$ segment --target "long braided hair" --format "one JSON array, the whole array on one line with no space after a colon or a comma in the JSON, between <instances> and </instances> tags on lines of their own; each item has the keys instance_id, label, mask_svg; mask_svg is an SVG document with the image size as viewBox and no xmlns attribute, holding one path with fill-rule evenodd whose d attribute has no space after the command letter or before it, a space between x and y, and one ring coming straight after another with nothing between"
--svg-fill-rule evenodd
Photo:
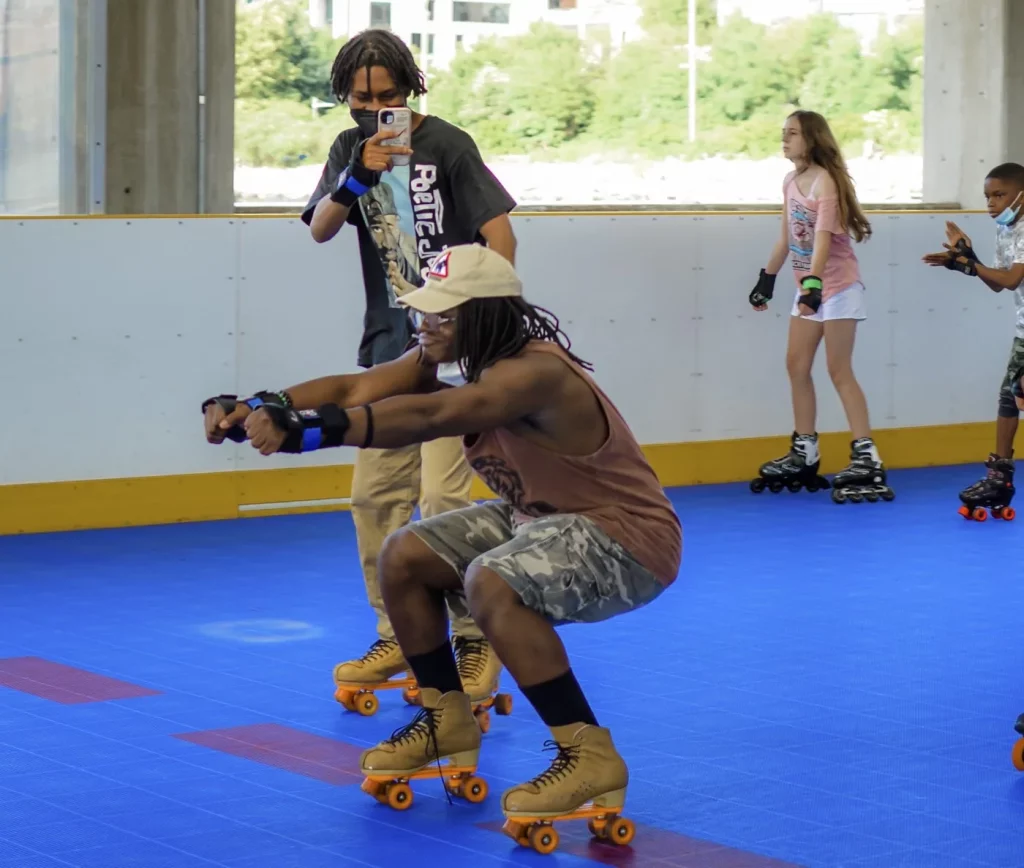
<instances>
[{"instance_id":1,"label":"long braided hair","mask_svg":"<svg viewBox=\"0 0 1024 868\"><path fill-rule=\"evenodd\" d=\"M368 81L371 67L378 66L386 69L400 92L415 97L428 93L423 72L417 65L409 48L401 39L389 31L381 29L367 29L355 35L344 44L338 53L332 67L331 78L332 89L336 97L343 102L350 96L356 71L366 69Z\"/></svg>"},{"instance_id":2,"label":"long braided hair","mask_svg":"<svg viewBox=\"0 0 1024 868\"><path fill-rule=\"evenodd\" d=\"M594 370L592 365L570 352L571 342L560 326L558 318L549 311L533 305L518 297L474 299L459 307L456 320L455 353L466 382L477 382L483 371L500 360L516 355L532 340L544 340L556 342L576 364L588 371Z\"/></svg>"}]
</instances>

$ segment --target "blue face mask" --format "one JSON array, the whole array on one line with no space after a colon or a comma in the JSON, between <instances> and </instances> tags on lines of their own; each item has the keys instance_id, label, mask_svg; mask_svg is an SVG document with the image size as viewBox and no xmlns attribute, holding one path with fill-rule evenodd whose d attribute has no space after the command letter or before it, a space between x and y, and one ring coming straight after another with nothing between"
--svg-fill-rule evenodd
<instances>
[{"instance_id":1,"label":"blue face mask","mask_svg":"<svg viewBox=\"0 0 1024 868\"><path fill-rule=\"evenodd\" d=\"M1019 194L1012 205L1006 209L994 218L996 223L1001 226L1008 226L1014 223L1020 213L1021 207L1019 203L1024 194Z\"/></svg>"}]
</instances>

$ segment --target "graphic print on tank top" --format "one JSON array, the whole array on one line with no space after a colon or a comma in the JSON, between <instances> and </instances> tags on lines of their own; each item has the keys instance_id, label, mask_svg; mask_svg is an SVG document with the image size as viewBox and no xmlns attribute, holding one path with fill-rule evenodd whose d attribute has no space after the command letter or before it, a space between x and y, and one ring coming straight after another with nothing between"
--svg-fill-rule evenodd
<instances>
[{"instance_id":1,"label":"graphic print on tank top","mask_svg":"<svg viewBox=\"0 0 1024 868\"><path fill-rule=\"evenodd\" d=\"M794 268L803 271L809 270L813 251L815 228L815 215L793 196L790 200L789 232L790 236L789 250L792 254Z\"/></svg>"},{"instance_id":2,"label":"graphic print on tank top","mask_svg":"<svg viewBox=\"0 0 1024 868\"><path fill-rule=\"evenodd\" d=\"M482 456L471 461L471 467L485 482L491 490L516 510L524 515L534 518L555 514L558 510L552 505L542 501L523 503L525 488L519 473L501 458L490 456Z\"/></svg>"}]
</instances>

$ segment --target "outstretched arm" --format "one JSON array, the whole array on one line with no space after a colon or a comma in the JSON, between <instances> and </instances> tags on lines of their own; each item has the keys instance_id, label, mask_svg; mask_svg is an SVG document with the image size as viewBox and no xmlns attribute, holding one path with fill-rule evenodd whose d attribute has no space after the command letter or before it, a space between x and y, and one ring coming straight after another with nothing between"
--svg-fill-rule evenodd
<instances>
[{"instance_id":1,"label":"outstretched arm","mask_svg":"<svg viewBox=\"0 0 1024 868\"><path fill-rule=\"evenodd\" d=\"M430 391L436 385L436 367L421 361L421 349L417 346L408 351L397 360L375 366L359 373L322 377L292 386L285 390L297 410L315 409L325 404L333 403L341 407L353 407L381 400L388 397Z\"/></svg>"},{"instance_id":2,"label":"outstretched arm","mask_svg":"<svg viewBox=\"0 0 1024 868\"><path fill-rule=\"evenodd\" d=\"M325 404L333 404L342 407L352 407L374 402L391 396L432 391L440 386L436 378L436 366L422 360L420 347L414 347L398 359L356 374L329 376L307 381L288 388L279 393L259 393L256 397L264 401L291 403L296 410L313 410ZM219 396L204 403L204 428L208 442L218 444L228 437L238 443L245 439L245 433L242 426L257 404L235 399L234 396Z\"/></svg>"},{"instance_id":3,"label":"outstretched arm","mask_svg":"<svg viewBox=\"0 0 1024 868\"><path fill-rule=\"evenodd\" d=\"M323 429L322 442L302 435L294 426L304 424L293 413L288 422L292 427L287 431L282 421L284 414L255 413L246 422L246 429L254 447L266 454L282 451L300 451L282 446L290 435L294 443L305 442L302 450L324 446L352 446L382 448L395 448L445 437L471 434L504 426L545 409L558 393L559 367L544 359L507 359L488 369L476 383L426 394L389 397L343 413L327 413L324 408L320 419L304 418L305 425Z\"/></svg>"}]
</instances>

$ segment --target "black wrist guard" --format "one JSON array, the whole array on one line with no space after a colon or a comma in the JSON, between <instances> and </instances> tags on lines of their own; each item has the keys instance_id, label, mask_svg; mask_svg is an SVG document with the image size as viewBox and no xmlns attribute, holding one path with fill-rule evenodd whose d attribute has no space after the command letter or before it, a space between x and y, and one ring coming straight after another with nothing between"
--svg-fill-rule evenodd
<instances>
[{"instance_id":1,"label":"black wrist guard","mask_svg":"<svg viewBox=\"0 0 1024 868\"><path fill-rule=\"evenodd\" d=\"M350 426L350 421L346 412L335 404L325 404L317 411L300 411L274 404L266 404L264 408L277 428L285 432L285 440L279 452L295 454L344 445L344 437Z\"/></svg>"},{"instance_id":2,"label":"black wrist guard","mask_svg":"<svg viewBox=\"0 0 1024 868\"><path fill-rule=\"evenodd\" d=\"M977 267L979 260L973 249L962 237L957 243L953 251L948 257L945 265L947 269L954 270L969 276L977 276Z\"/></svg>"},{"instance_id":3,"label":"black wrist guard","mask_svg":"<svg viewBox=\"0 0 1024 868\"><path fill-rule=\"evenodd\" d=\"M214 404L218 405L226 415L230 415L237 408L238 402L236 395L225 395L227 394L209 398L204 401L201 406L201 411L204 415L207 408ZM226 432L225 436L234 442L239 443L245 442L247 438L244 428L240 424L235 424Z\"/></svg>"},{"instance_id":4,"label":"black wrist guard","mask_svg":"<svg viewBox=\"0 0 1024 868\"><path fill-rule=\"evenodd\" d=\"M241 402L249 406L251 410L255 410L267 404L281 406L287 409L292 407L293 405L290 395L284 391L273 392L265 391L260 391Z\"/></svg>"},{"instance_id":5,"label":"black wrist guard","mask_svg":"<svg viewBox=\"0 0 1024 868\"><path fill-rule=\"evenodd\" d=\"M823 285L821 279L816 276L810 275L801 279L801 288L806 292L802 292L798 298L798 303L809 307L812 311L817 312L822 304L822 295Z\"/></svg>"},{"instance_id":6,"label":"black wrist guard","mask_svg":"<svg viewBox=\"0 0 1024 868\"><path fill-rule=\"evenodd\" d=\"M362 195L378 184L381 177L380 173L371 171L364 166L361 161L362 150L365 143L365 139L354 148L349 164L339 177L329 198L334 202L345 207L351 208Z\"/></svg>"},{"instance_id":7,"label":"black wrist guard","mask_svg":"<svg viewBox=\"0 0 1024 868\"><path fill-rule=\"evenodd\" d=\"M768 274L763 268L761 268L758 283L750 294L749 299L750 304L755 307L765 304L773 298L774 287L777 276Z\"/></svg>"}]
</instances>

